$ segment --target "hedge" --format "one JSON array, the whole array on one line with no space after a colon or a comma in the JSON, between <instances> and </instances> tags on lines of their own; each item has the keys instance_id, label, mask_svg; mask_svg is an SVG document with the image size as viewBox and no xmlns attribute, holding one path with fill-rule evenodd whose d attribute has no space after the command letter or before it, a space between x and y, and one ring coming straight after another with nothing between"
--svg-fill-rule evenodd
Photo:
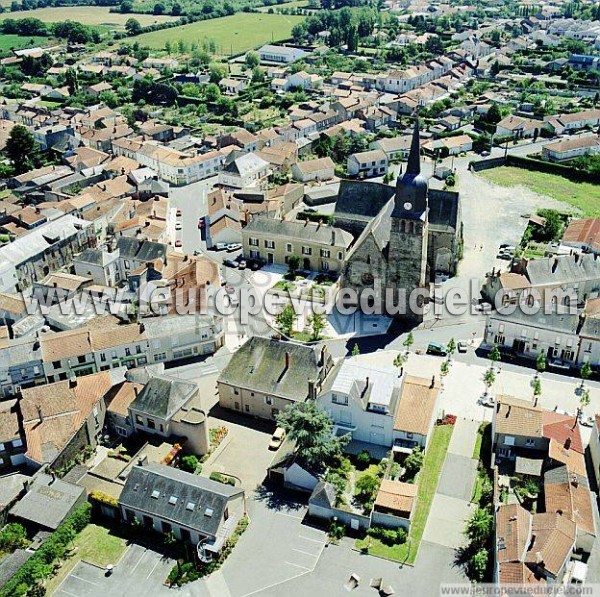
<instances>
[{"instance_id":1,"label":"hedge","mask_svg":"<svg viewBox=\"0 0 600 597\"><path fill-rule=\"evenodd\" d=\"M86 502L75 510L48 538L29 560L22 566L8 583L0 590L0 597L24 597L31 588L36 586L44 579L49 577L53 570L53 564L62 559L68 551L71 542L91 521L91 505Z\"/></svg>"},{"instance_id":2,"label":"hedge","mask_svg":"<svg viewBox=\"0 0 600 597\"><path fill-rule=\"evenodd\" d=\"M506 165L562 176L574 182L588 182L594 184L598 184L598 178L596 174L577 169L567 165L540 160L529 157L516 156L508 154L506 161Z\"/></svg>"}]
</instances>

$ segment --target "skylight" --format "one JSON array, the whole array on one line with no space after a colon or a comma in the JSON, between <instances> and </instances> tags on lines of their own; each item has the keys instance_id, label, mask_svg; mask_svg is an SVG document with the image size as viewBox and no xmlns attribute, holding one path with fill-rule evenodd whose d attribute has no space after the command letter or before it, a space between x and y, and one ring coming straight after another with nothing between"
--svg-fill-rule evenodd
<instances>
[{"instance_id":1,"label":"skylight","mask_svg":"<svg viewBox=\"0 0 600 597\"><path fill-rule=\"evenodd\" d=\"M169 500L169 504L175 505L177 503L178 499L176 496L170 496L168 502Z\"/></svg>"},{"instance_id":2,"label":"skylight","mask_svg":"<svg viewBox=\"0 0 600 597\"><path fill-rule=\"evenodd\" d=\"M152 498L156 499L160 496L160 492L157 490L153 490L151 496Z\"/></svg>"},{"instance_id":3,"label":"skylight","mask_svg":"<svg viewBox=\"0 0 600 597\"><path fill-rule=\"evenodd\" d=\"M186 505L186 509L190 511L193 511L195 508L195 503L191 502L188 502Z\"/></svg>"},{"instance_id":4,"label":"skylight","mask_svg":"<svg viewBox=\"0 0 600 597\"><path fill-rule=\"evenodd\" d=\"M204 515L208 517L212 517L213 513L214 512L212 508L206 508Z\"/></svg>"}]
</instances>

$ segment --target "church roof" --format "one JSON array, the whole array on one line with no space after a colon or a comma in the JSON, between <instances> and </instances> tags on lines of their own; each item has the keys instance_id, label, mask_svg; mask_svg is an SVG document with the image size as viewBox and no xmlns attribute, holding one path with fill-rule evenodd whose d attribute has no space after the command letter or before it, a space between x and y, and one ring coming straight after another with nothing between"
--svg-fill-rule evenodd
<instances>
[{"instance_id":1,"label":"church roof","mask_svg":"<svg viewBox=\"0 0 600 597\"><path fill-rule=\"evenodd\" d=\"M396 190L392 187L381 183L373 182L368 182L341 180L340 185L339 193L335 208L335 218L341 218L350 217L357 220L369 221L380 213L383 208L394 195Z\"/></svg>"}]
</instances>

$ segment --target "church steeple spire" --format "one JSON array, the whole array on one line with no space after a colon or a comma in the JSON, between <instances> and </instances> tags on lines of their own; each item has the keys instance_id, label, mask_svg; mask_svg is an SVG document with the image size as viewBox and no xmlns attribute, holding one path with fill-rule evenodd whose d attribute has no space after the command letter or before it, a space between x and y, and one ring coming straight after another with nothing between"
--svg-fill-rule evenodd
<instances>
[{"instance_id":1,"label":"church steeple spire","mask_svg":"<svg viewBox=\"0 0 600 597\"><path fill-rule=\"evenodd\" d=\"M418 117L416 116L414 126L411 147L408 159L406 174L415 175L420 174L420 146L419 123Z\"/></svg>"}]
</instances>

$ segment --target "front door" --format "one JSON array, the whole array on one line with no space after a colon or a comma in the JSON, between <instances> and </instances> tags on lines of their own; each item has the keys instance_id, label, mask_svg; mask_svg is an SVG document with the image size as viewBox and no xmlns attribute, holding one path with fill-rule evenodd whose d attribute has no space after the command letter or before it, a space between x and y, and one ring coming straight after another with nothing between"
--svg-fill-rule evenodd
<instances>
[{"instance_id":1,"label":"front door","mask_svg":"<svg viewBox=\"0 0 600 597\"><path fill-rule=\"evenodd\" d=\"M268 253L267 256L267 260L268 264L273 264L274 262L274 255L272 253Z\"/></svg>"}]
</instances>

